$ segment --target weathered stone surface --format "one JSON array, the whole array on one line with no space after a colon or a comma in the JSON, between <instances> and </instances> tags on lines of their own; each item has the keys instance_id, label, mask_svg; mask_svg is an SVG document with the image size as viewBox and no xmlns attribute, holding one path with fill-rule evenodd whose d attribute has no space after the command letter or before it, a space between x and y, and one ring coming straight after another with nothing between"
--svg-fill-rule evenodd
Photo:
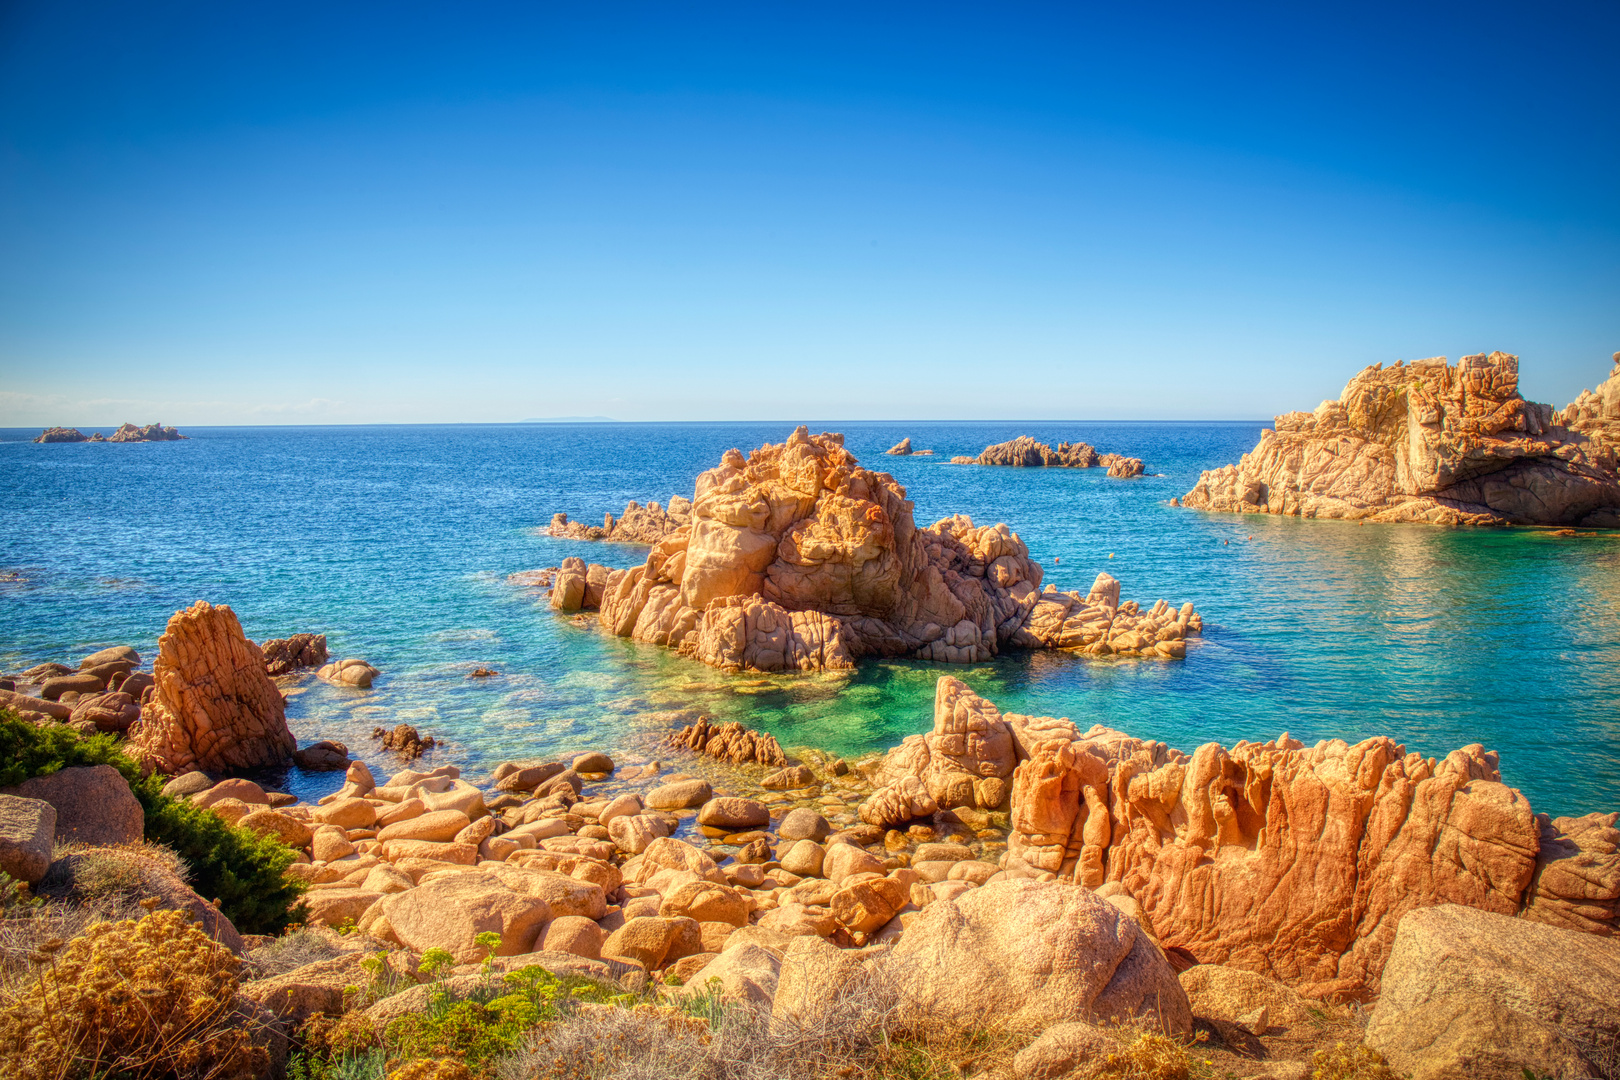
<instances>
[{"instance_id":1,"label":"weathered stone surface","mask_svg":"<svg viewBox=\"0 0 1620 1080\"><path fill-rule=\"evenodd\" d=\"M1235 1023L1258 1008L1266 1009L1270 1024L1286 1027L1311 1022L1311 1008L1322 1009L1322 1003L1303 997L1292 989L1275 980L1254 972L1218 965L1200 964L1180 973L1178 980L1187 995L1193 1016Z\"/></svg>"},{"instance_id":2,"label":"weathered stone surface","mask_svg":"<svg viewBox=\"0 0 1620 1080\"><path fill-rule=\"evenodd\" d=\"M341 743L329 740L319 740L306 747L296 750L293 755L294 764L299 768L306 771L340 771L347 770L351 763L346 745Z\"/></svg>"},{"instance_id":3,"label":"weathered stone surface","mask_svg":"<svg viewBox=\"0 0 1620 1080\"><path fill-rule=\"evenodd\" d=\"M286 639L273 639L265 641L260 647L267 675L275 677L312 667L319 667L327 663L328 655L325 635L298 633Z\"/></svg>"},{"instance_id":4,"label":"weathered stone surface","mask_svg":"<svg viewBox=\"0 0 1620 1080\"><path fill-rule=\"evenodd\" d=\"M611 757L603 753L597 752L591 752L575 757L571 767L576 773L590 773L597 774L612 773L615 769L615 765Z\"/></svg>"},{"instance_id":5,"label":"weathered stone surface","mask_svg":"<svg viewBox=\"0 0 1620 1080\"><path fill-rule=\"evenodd\" d=\"M1105 1060L1117 1044L1101 1030L1089 1023L1072 1021L1051 1026L1014 1058L1012 1072L1015 1080L1061 1080L1077 1074L1082 1067L1093 1061Z\"/></svg>"},{"instance_id":6,"label":"weathered stone surface","mask_svg":"<svg viewBox=\"0 0 1620 1080\"><path fill-rule=\"evenodd\" d=\"M709 801L713 796L712 788L706 780L696 778L668 783L652 789L647 795L646 802L650 808L668 810L698 807Z\"/></svg>"},{"instance_id":7,"label":"weathered stone surface","mask_svg":"<svg viewBox=\"0 0 1620 1080\"><path fill-rule=\"evenodd\" d=\"M985 806L979 796L990 793L981 781L987 778L1008 780L1017 764L1017 755L1011 732L995 705L975 694L958 680L945 675L936 681L933 730L929 734L909 736L887 756L878 784L891 784L907 776L919 777L939 808L974 807L994 810L1000 803ZM1005 785L998 785L997 792L1005 796Z\"/></svg>"},{"instance_id":8,"label":"weathered stone surface","mask_svg":"<svg viewBox=\"0 0 1620 1080\"><path fill-rule=\"evenodd\" d=\"M157 897L158 909L184 911L212 938L239 955L243 952L243 939L229 919L212 904L189 887L163 860L144 853L139 848L120 845L107 847L89 846L70 851L55 859L35 892L43 897L84 902L92 895L105 895L109 876L127 884L127 898L135 900ZM121 864L117 873L108 875L108 861Z\"/></svg>"},{"instance_id":9,"label":"weathered stone surface","mask_svg":"<svg viewBox=\"0 0 1620 1080\"><path fill-rule=\"evenodd\" d=\"M754 800L736 797L713 798L699 809L698 820L701 825L736 831L761 827L769 824L769 811L763 804Z\"/></svg>"},{"instance_id":10,"label":"weathered stone surface","mask_svg":"<svg viewBox=\"0 0 1620 1080\"><path fill-rule=\"evenodd\" d=\"M677 494L670 499L667 507L662 507L656 502L650 502L644 507L634 500L630 501L619 519L606 513L603 526L591 526L569 521L566 513L555 513L547 529L547 535L566 539L593 540L648 545L656 544L688 527L691 521L691 503Z\"/></svg>"},{"instance_id":11,"label":"weathered stone surface","mask_svg":"<svg viewBox=\"0 0 1620 1080\"><path fill-rule=\"evenodd\" d=\"M110 765L67 767L47 776L32 777L16 787L0 790L0 794L46 802L55 809L55 838L60 841L100 845L130 843L142 840L145 821L143 809L123 777Z\"/></svg>"},{"instance_id":12,"label":"weathered stone surface","mask_svg":"<svg viewBox=\"0 0 1620 1080\"><path fill-rule=\"evenodd\" d=\"M86 722L93 724L98 731L121 733L126 732L141 716L140 706L128 694L121 691L84 695L74 702L69 720L75 724Z\"/></svg>"},{"instance_id":13,"label":"weathered stone surface","mask_svg":"<svg viewBox=\"0 0 1620 1080\"><path fill-rule=\"evenodd\" d=\"M307 921L312 924L338 927L349 922L356 921L386 894L358 887L342 888L316 889L305 894L304 901L307 911Z\"/></svg>"},{"instance_id":14,"label":"weathered stone surface","mask_svg":"<svg viewBox=\"0 0 1620 1080\"><path fill-rule=\"evenodd\" d=\"M355 951L305 965L275 977L244 982L239 992L249 1000L268 1009L289 1028L295 1028L316 1014L337 1015L345 1012L345 988L367 985L371 975L361 966L368 953Z\"/></svg>"},{"instance_id":15,"label":"weathered stone surface","mask_svg":"<svg viewBox=\"0 0 1620 1080\"><path fill-rule=\"evenodd\" d=\"M1186 997L1164 955L1135 922L1089 891L1066 883L1017 879L996 881L954 899L932 903L910 924L891 956L904 977L898 979L902 1010L972 1026L992 1014L1012 1028L1040 1030L1057 1023L1154 1015L1168 1032L1184 1034L1191 1032L1191 1016Z\"/></svg>"},{"instance_id":16,"label":"weathered stone surface","mask_svg":"<svg viewBox=\"0 0 1620 1080\"><path fill-rule=\"evenodd\" d=\"M44 876L51 863L56 827L56 811L52 805L40 799L0 795L0 870L14 879L33 885Z\"/></svg>"},{"instance_id":17,"label":"weathered stone surface","mask_svg":"<svg viewBox=\"0 0 1620 1080\"><path fill-rule=\"evenodd\" d=\"M792 790L814 786L817 782L811 770L799 764L782 769L765 777L761 782L761 786L767 790Z\"/></svg>"},{"instance_id":18,"label":"weathered stone surface","mask_svg":"<svg viewBox=\"0 0 1620 1080\"><path fill-rule=\"evenodd\" d=\"M601 949L602 957L640 964L649 972L661 967L684 926L690 919L649 916L632 918L608 936Z\"/></svg>"},{"instance_id":19,"label":"weathered stone surface","mask_svg":"<svg viewBox=\"0 0 1620 1080\"><path fill-rule=\"evenodd\" d=\"M1613 434L1620 401L1620 366L1595 395L1588 392L1562 412L1523 399L1518 392L1518 357L1498 352L1463 357L1453 368L1443 357L1364 369L1349 382L1337 401L1325 401L1312 413L1283 414L1238 465L1206 472L1181 504L1197 509L1444 524L1613 524L1620 507L1620 478L1616 478Z\"/></svg>"},{"instance_id":20,"label":"weathered stone surface","mask_svg":"<svg viewBox=\"0 0 1620 1080\"><path fill-rule=\"evenodd\" d=\"M382 899L379 911L401 944L421 952L436 947L448 950L460 964L481 960L485 951L474 940L479 933L491 931L502 935L495 955L512 956L533 951L542 926L552 918L552 910L544 898L515 890L494 873L463 873L443 877Z\"/></svg>"},{"instance_id":21,"label":"weathered stone surface","mask_svg":"<svg viewBox=\"0 0 1620 1080\"><path fill-rule=\"evenodd\" d=\"M799 933L788 942L782 952L771 1013L772 1031L817 1031L830 1022L835 1022L847 1000L859 997L870 985L873 974L859 953L839 949L814 933Z\"/></svg>"},{"instance_id":22,"label":"weathered stone surface","mask_svg":"<svg viewBox=\"0 0 1620 1080\"><path fill-rule=\"evenodd\" d=\"M603 587L598 618L610 633L672 648L724 670L814 670L848 668L857 656L907 656L957 663L983 662L1007 645L1040 649L1094 646L1091 651L1176 658L1185 655L1185 639L1199 624L1161 603L1148 615L1132 604L1106 607L1072 593L1039 592L1042 573L1019 538L1004 526L978 527L962 515L919 530L904 490L890 475L863 470L834 433L812 436L802 426L782 445L766 445L747 456L731 450L696 483L690 525L660 538L641 566L609 573Z\"/></svg>"},{"instance_id":23,"label":"weathered stone surface","mask_svg":"<svg viewBox=\"0 0 1620 1080\"><path fill-rule=\"evenodd\" d=\"M824 840L831 831L831 826L823 816L806 807L798 807L784 814L777 827L777 835L784 840L810 839L816 841Z\"/></svg>"},{"instance_id":24,"label":"weathered stone surface","mask_svg":"<svg viewBox=\"0 0 1620 1080\"><path fill-rule=\"evenodd\" d=\"M737 722L713 724L705 717L669 736L671 744L693 750L735 764L786 765L786 755L774 737L764 733L750 731Z\"/></svg>"},{"instance_id":25,"label":"weathered stone surface","mask_svg":"<svg viewBox=\"0 0 1620 1080\"><path fill-rule=\"evenodd\" d=\"M333 684L364 689L369 688L381 672L366 661L355 658L347 658L322 666L317 672L317 678Z\"/></svg>"},{"instance_id":26,"label":"weathered stone surface","mask_svg":"<svg viewBox=\"0 0 1620 1080\"><path fill-rule=\"evenodd\" d=\"M823 874L828 880L837 883L854 874L871 873L882 874L885 868L882 860L865 850L850 844L829 844L825 850L823 861Z\"/></svg>"},{"instance_id":27,"label":"weathered stone surface","mask_svg":"<svg viewBox=\"0 0 1620 1080\"><path fill-rule=\"evenodd\" d=\"M315 808L311 815L317 822L337 826L343 829L356 829L369 828L377 822L377 808L363 798L351 797L341 799Z\"/></svg>"},{"instance_id":28,"label":"weathered stone surface","mask_svg":"<svg viewBox=\"0 0 1620 1080\"><path fill-rule=\"evenodd\" d=\"M284 700L264 670L263 655L244 635L232 609L199 601L188 610L175 613L161 638L153 672L155 683L150 700L142 707L142 720L129 729L128 752L169 774L193 770L222 771L283 764L297 746L286 724Z\"/></svg>"},{"instance_id":29,"label":"weathered stone surface","mask_svg":"<svg viewBox=\"0 0 1620 1080\"><path fill-rule=\"evenodd\" d=\"M884 925L909 903L909 890L893 878L881 877L857 881L841 888L832 895L829 906L835 919L851 932L867 934L874 932Z\"/></svg>"},{"instance_id":30,"label":"weathered stone surface","mask_svg":"<svg viewBox=\"0 0 1620 1080\"><path fill-rule=\"evenodd\" d=\"M1616 933L1620 911L1620 829L1615 828L1620 812L1551 819L1543 813L1536 816L1540 835L1536 866L1522 917L1555 926L1607 935Z\"/></svg>"},{"instance_id":31,"label":"weathered stone surface","mask_svg":"<svg viewBox=\"0 0 1620 1080\"><path fill-rule=\"evenodd\" d=\"M1366 1029L1366 1043L1386 1056L1394 1070L1417 1080L1519 1080L1525 1068L1540 1076L1598 1076L1598 1055L1606 1050L1609 1064L1620 1041L1620 1008L1616 1008L1616 987L1620 987L1620 941L1454 905L1444 905L1410 912L1402 918L1382 980L1382 992Z\"/></svg>"},{"instance_id":32,"label":"weathered stone surface","mask_svg":"<svg viewBox=\"0 0 1620 1080\"><path fill-rule=\"evenodd\" d=\"M662 916L691 918L699 922L721 922L736 926L747 925L752 904L740 889L707 881L694 881L680 886L665 896L657 911Z\"/></svg>"},{"instance_id":33,"label":"weathered stone surface","mask_svg":"<svg viewBox=\"0 0 1620 1080\"><path fill-rule=\"evenodd\" d=\"M305 823L284 813L267 807L252 812L240 819L237 826L262 835L272 837L295 849L301 849L310 845L314 831Z\"/></svg>"},{"instance_id":34,"label":"weathered stone surface","mask_svg":"<svg viewBox=\"0 0 1620 1080\"><path fill-rule=\"evenodd\" d=\"M387 825L379 831L377 838L382 841L403 840L418 840L440 842L450 842L471 823L469 816L460 810L450 809L429 812Z\"/></svg>"},{"instance_id":35,"label":"weathered stone surface","mask_svg":"<svg viewBox=\"0 0 1620 1080\"><path fill-rule=\"evenodd\" d=\"M506 862L481 869L516 891L545 900L554 917L578 916L594 920L600 920L608 913L604 887L599 883L538 866L521 866Z\"/></svg>"},{"instance_id":36,"label":"weathered stone surface","mask_svg":"<svg viewBox=\"0 0 1620 1080\"><path fill-rule=\"evenodd\" d=\"M563 915L552 919L547 925L538 947L547 951L568 953L590 959L600 959L602 946L608 934L592 919L574 915Z\"/></svg>"},{"instance_id":37,"label":"weathered stone surface","mask_svg":"<svg viewBox=\"0 0 1620 1080\"><path fill-rule=\"evenodd\" d=\"M920 778L907 775L874 792L859 808L859 816L863 822L881 828L893 827L914 818L930 817L940 809Z\"/></svg>"},{"instance_id":38,"label":"weathered stone surface","mask_svg":"<svg viewBox=\"0 0 1620 1080\"><path fill-rule=\"evenodd\" d=\"M711 960L687 981L693 993L706 993L713 979L717 980L721 1000L770 1008L776 993L781 962L780 957L756 944L745 943L737 947L725 950Z\"/></svg>"}]
</instances>

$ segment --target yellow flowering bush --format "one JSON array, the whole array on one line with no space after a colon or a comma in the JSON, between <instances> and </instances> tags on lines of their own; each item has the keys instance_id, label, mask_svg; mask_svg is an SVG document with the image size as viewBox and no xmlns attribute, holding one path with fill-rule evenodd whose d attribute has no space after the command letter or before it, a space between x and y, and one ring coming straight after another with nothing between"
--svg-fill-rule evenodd
<instances>
[{"instance_id":1,"label":"yellow flowering bush","mask_svg":"<svg viewBox=\"0 0 1620 1080\"><path fill-rule=\"evenodd\" d=\"M203 1077L222 1080L268 1075L270 1062L266 1050L253 1044L249 1019L237 1009L239 959L191 923L185 912L150 911L144 918L94 924L70 942L46 941L32 959L38 966L37 978L0 1004L0 1074L11 1080L60 1080L65 1077L114 1074L137 1080Z\"/></svg>"}]
</instances>

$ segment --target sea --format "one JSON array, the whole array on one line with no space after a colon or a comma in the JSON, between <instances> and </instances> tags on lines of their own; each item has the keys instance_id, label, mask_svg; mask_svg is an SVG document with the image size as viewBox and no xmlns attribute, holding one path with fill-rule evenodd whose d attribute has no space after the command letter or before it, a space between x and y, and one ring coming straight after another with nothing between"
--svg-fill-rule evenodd
<instances>
[{"instance_id":1,"label":"sea","mask_svg":"<svg viewBox=\"0 0 1620 1080\"><path fill-rule=\"evenodd\" d=\"M909 492L919 525L964 512L977 523L1007 522L1059 588L1086 591L1100 570L1119 578L1125 599L1195 603L1205 627L1183 661L1098 659L1063 653L1011 653L975 666L865 659L853 673L728 676L654 646L632 644L551 611L542 592L508 578L576 556L622 568L642 562L644 547L554 539L542 533L555 511L592 524L627 504L684 495L725 450L784 441L796 421L745 423L250 427L186 428L187 441L143 444L32 444L39 430L0 430L0 671L77 659L108 644L133 644L149 663L169 615L199 599L230 606L254 640L324 632L334 657L363 657L383 672L371 690L337 689L308 676L287 682L289 724L302 743L335 738L383 774L400 766L371 739L373 729L406 722L444 742L428 759L479 776L501 761L646 746L673 710L692 709L772 733L787 747L814 747L856 760L930 728L935 680L953 674L1007 711L1070 717L1083 728L1100 723L1191 752L1203 743L1270 739L1285 731L1304 742L1386 735L1436 758L1471 742L1499 752L1504 779L1553 816L1620 809L1620 536L1535 529L1469 530L1204 513L1170 506L1207 469L1234 462L1257 441L1263 423L808 423L812 431L838 431L866 467L891 473ZM1095 470L953 466L948 459L1024 434L1143 458L1148 475L1122 481ZM286 787L307 798L335 789L342 775L292 773ZM905 436L934 456L888 457L883 452Z\"/></svg>"}]
</instances>

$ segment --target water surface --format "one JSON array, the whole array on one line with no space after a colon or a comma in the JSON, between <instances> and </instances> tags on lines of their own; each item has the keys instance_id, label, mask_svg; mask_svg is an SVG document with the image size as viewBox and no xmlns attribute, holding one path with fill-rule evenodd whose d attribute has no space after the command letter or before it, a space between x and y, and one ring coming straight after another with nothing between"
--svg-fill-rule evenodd
<instances>
[{"instance_id":1,"label":"water surface","mask_svg":"<svg viewBox=\"0 0 1620 1080\"><path fill-rule=\"evenodd\" d=\"M934 679L949 671L1008 709L1102 723L1181 747L1290 733L1306 741L1386 734L1429 756L1475 741L1501 752L1504 777L1551 813L1583 813L1620 804L1620 539L1556 537L1546 530L1475 531L1208 514L1168 507L1205 469L1234 461L1255 443L1260 424L947 424L811 423L812 430L840 430L865 465L892 472L907 488L922 525L957 512L1012 525L1058 587L1085 589L1100 568L1121 579L1125 598L1195 602L1207 629L1183 662L1098 660L1062 654L1014 654L967 668L918 662L867 661L853 674L731 678L658 649L610 638L553 615L536 593L507 584L507 575L577 556L622 567L640 563L645 549L554 540L536 533L558 509L590 522L635 500L691 494L693 478L728 449L784 439L792 423L758 424L608 424L188 429L189 441L151 444L29 444L36 431L0 431L0 493L11 519L0 540L0 567L23 578L0 586L0 667L9 671L127 641L149 656L169 614L199 598L231 605L256 641L300 631L326 632L334 654L367 658L386 674L369 693L304 681L293 689L288 718L300 739L337 738L385 770L368 737L372 727L407 721L450 742L442 757L479 769L500 760L625 745L648 730L648 711L695 707L772 732L787 745L813 745L851 756L883 748L929 725ZM1020 434L1143 457L1151 476L1121 482L1095 470L952 467L947 459ZM936 457L888 458L881 452L905 435ZM292 790L323 791L331 777L293 777ZM499 679L467 679L477 665L501 671Z\"/></svg>"}]
</instances>

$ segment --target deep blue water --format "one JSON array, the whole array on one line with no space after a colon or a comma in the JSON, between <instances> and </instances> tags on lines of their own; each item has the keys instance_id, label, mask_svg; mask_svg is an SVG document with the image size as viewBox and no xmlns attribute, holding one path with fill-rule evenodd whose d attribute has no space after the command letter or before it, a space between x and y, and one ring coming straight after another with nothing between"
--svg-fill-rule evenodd
<instances>
[{"instance_id":1,"label":"deep blue water","mask_svg":"<svg viewBox=\"0 0 1620 1080\"><path fill-rule=\"evenodd\" d=\"M555 617L537 594L507 584L510 572L549 566L572 554L624 567L640 562L645 549L554 540L537 534L557 509L588 522L635 500L683 495L725 449L784 439L789 424L612 424L188 429L188 442L32 445L33 431L0 431L0 495L7 510L0 565L25 579L0 586L0 669L13 670L127 641L149 658L169 614L199 598L231 605L254 639L324 631L336 655L365 657L385 672L372 692L339 690L306 679L288 709L299 738L337 737L371 760L370 728L405 721L451 742L441 757L478 768L502 759L620 746L648 731L647 711L694 706L774 732L786 745L814 745L850 756L885 747L930 724L933 681L943 671L962 677L1005 709L1099 722L1181 747L1290 733L1307 741L1387 734L1428 755L1476 741L1501 752L1504 777L1553 814L1620 806L1620 541L1528 530L1478 531L1204 514L1165 505L1192 486L1200 470L1234 461L1255 442L1260 424L1085 423L828 424L868 466L892 472L909 490L920 525L963 511L980 523L1007 521L1060 588L1086 588L1100 568L1121 579L1125 598L1195 602L1206 630L1184 662L1099 661L1062 654L1015 654L968 669L914 662L865 662L855 674L731 678L658 649L608 638ZM950 466L949 458L1022 433L1141 456L1154 476L1119 482L1096 470L1024 470ZM905 435L937 457L887 458L881 452ZM501 671L499 679L466 679L479 664ZM333 778L293 778L310 793Z\"/></svg>"}]
</instances>

